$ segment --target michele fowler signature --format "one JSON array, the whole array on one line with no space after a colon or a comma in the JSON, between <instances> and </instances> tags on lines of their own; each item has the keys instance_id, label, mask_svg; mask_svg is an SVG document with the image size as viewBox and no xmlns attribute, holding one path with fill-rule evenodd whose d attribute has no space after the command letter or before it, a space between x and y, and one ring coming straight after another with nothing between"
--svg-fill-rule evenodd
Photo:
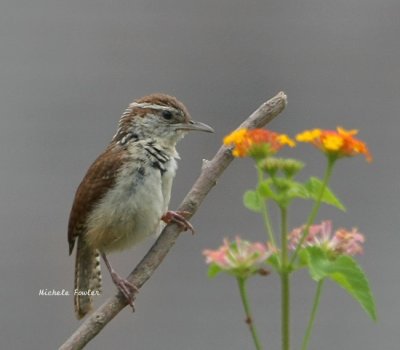
<instances>
[{"instance_id":1,"label":"michele fowler signature","mask_svg":"<svg viewBox=\"0 0 400 350\"><path fill-rule=\"evenodd\" d=\"M86 290L81 290L75 289L73 293L66 289L56 290L58 289L49 289L45 288L47 289L39 289L38 295L41 296L64 296L77 295L84 296L82 295L96 296L100 296L101 294L99 290L94 290L90 289Z\"/></svg>"}]
</instances>

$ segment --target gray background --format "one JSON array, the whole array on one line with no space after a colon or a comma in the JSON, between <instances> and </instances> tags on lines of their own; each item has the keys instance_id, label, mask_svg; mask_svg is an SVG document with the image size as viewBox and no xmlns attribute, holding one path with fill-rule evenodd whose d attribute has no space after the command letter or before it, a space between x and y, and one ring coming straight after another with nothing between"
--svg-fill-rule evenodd
<instances>
[{"instance_id":1,"label":"gray background","mask_svg":"<svg viewBox=\"0 0 400 350\"><path fill-rule=\"evenodd\" d=\"M400 72L399 64L400 4L399 0L277 1L248 0L193 1L177 0L96 1L2 0L0 15L0 220L1 224L0 247L0 341L3 349L53 349L58 347L80 323L73 318L72 297L38 296L39 289L72 289L74 259L67 254L67 219L75 190L89 165L114 134L119 116L132 99L156 91L169 92L184 101L194 118L210 124L217 130L216 134L191 134L179 146L182 159L174 187L171 209L178 205L198 174L202 158L211 158L224 136L264 101L284 89L290 99L288 109L269 127L291 134L310 127L332 128L338 125L360 129L360 138L368 142L376 160L369 165L361 158L339 162L332 186L348 207L347 215L325 207L319 218L333 218L337 226L358 226L367 236L365 253L359 260L370 278L377 302L380 323L374 324L345 292L331 283L327 284L310 349L398 349L400 312L399 307L399 168L398 155ZM200 251L207 247L217 247L224 236L233 237L239 233L253 240L264 238L260 217L242 208L241 199L244 190L254 185L255 174L250 160L240 160L231 165L192 221L197 230L197 235L183 234L161 267L139 293L135 315L126 309L89 345L88 349L252 349L234 280L225 276L209 281ZM276 275L266 279L256 278L249 285L261 337L267 349L279 349L279 285ZM308 315L314 288L306 273L299 273L293 280L293 349L298 349ZM150 245L150 240L141 246L110 258L120 272L126 275ZM310 147L303 146L292 153L309 163L304 177L311 172L321 176L324 158ZM291 227L302 223L308 207L298 202L290 222ZM107 274L105 278L105 296L96 301L98 305L115 291Z\"/></svg>"}]
</instances>

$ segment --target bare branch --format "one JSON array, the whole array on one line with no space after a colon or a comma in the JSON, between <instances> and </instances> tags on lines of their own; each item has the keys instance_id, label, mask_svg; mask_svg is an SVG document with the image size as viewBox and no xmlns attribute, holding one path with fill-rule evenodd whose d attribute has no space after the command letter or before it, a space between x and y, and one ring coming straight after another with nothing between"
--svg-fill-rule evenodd
<instances>
[{"instance_id":1,"label":"bare branch","mask_svg":"<svg viewBox=\"0 0 400 350\"><path fill-rule=\"evenodd\" d=\"M217 180L233 159L230 148L222 145L211 161L204 161L203 167L200 175L178 209L180 211L187 211L190 213L189 218L195 213L205 197L215 184ZM119 294L110 298L87 318L63 345L58 349L62 350L81 349L102 330L104 326L112 320L127 304L125 299ZM172 223L166 226L159 237L149 251L128 277L129 281L139 288L149 279L174 244L182 230L180 226ZM268 123L278 115L285 107L287 103L287 97L282 91L274 97L264 103L245 120L239 127L252 129L262 127Z\"/></svg>"}]
</instances>

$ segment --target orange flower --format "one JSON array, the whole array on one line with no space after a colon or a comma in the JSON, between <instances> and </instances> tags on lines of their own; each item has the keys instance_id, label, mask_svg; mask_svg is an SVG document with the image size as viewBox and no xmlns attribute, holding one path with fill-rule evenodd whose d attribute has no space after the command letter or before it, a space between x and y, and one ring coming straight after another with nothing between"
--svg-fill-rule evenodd
<instances>
[{"instance_id":1,"label":"orange flower","mask_svg":"<svg viewBox=\"0 0 400 350\"><path fill-rule=\"evenodd\" d=\"M234 145L235 147L232 153L235 157L240 157L251 156L255 158L262 158L271 154L273 154L280 150L283 146L287 145L291 147L295 147L295 142L288 137L287 135L274 132L264 129L254 129L250 130L246 129L239 129L226 136L223 141L225 145Z\"/></svg>"},{"instance_id":2,"label":"orange flower","mask_svg":"<svg viewBox=\"0 0 400 350\"><path fill-rule=\"evenodd\" d=\"M337 130L323 130L319 129L307 130L297 135L296 140L300 142L307 142L311 143L328 155L336 157L351 157L363 153L368 162L372 160L372 156L369 151L367 145L362 141L354 137L358 132L357 130L346 130L338 126Z\"/></svg>"}]
</instances>

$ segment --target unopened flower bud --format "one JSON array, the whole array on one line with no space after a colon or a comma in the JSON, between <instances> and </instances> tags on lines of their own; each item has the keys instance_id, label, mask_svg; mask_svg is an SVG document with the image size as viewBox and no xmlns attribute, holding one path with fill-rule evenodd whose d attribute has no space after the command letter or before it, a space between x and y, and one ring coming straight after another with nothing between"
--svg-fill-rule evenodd
<instances>
[{"instance_id":1,"label":"unopened flower bud","mask_svg":"<svg viewBox=\"0 0 400 350\"><path fill-rule=\"evenodd\" d=\"M283 171L287 178L293 178L297 173L303 169L304 165L304 163L295 159L287 158L289 159L284 159L282 162L282 167Z\"/></svg>"},{"instance_id":2,"label":"unopened flower bud","mask_svg":"<svg viewBox=\"0 0 400 350\"><path fill-rule=\"evenodd\" d=\"M274 176L281 170L282 166L282 159L274 157L270 157L265 159L259 162L259 164L260 168L272 177L276 177Z\"/></svg>"}]
</instances>

